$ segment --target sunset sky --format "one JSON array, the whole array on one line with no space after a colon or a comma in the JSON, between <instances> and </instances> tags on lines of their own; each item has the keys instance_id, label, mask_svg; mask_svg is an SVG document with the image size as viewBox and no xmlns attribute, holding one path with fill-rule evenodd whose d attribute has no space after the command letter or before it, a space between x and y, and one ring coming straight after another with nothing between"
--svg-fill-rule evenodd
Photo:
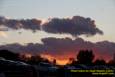
<instances>
[{"instance_id":1,"label":"sunset sky","mask_svg":"<svg viewBox=\"0 0 115 77\"><path fill-rule=\"evenodd\" d=\"M115 53L115 0L0 0L0 49L6 48L7 49L11 49L12 51L23 52L31 53L36 54L34 53L39 53L47 57L53 58L57 58L58 62L63 64L67 62L68 58L73 57L77 54L80 49L92 49L96 55L96 57L103 58L107 60L112 59L112 54Z\"/></svg>"}]
</instances>

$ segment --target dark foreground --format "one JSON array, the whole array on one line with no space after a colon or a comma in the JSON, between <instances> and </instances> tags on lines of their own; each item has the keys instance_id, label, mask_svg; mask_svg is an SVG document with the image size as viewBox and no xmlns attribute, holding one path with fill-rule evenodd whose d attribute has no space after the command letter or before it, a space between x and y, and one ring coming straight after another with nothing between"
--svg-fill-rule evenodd
<instances>
[{"instance_id":1,"label":"dark foreground","mask_svg":"<svg viewBox=\"0 0 115 77\"><path fill-rule=\"evenodd\" d=\"M31 65L18 61L4 60L0 60L0 77L115 77L115 66L110 66L100 65L96 66L98 65L92 66L79 65L75 66L66 66L68 65L61 67L63 66L54 66L50 64L46 63L40 63L37 65Z\"/></svg>"}]
</instances>

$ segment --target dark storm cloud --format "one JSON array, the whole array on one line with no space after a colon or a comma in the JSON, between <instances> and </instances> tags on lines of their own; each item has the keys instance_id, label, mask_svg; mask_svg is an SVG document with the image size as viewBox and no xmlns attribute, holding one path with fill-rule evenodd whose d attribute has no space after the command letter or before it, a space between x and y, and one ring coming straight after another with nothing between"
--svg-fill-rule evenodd
<instances>
[{"instance_id":1,"label":"dark storm cloud","mask_svg":"<svg viewBox=\"0 0 115 77\"><path fill-rule=\"evenodd\" d=\"M26 20L22 19L21 20L13 19L8 19L4 17L0 17L0 27L1 25L12 29L18 30L16 29L20 29L22 28L26 30L31 30L33 31L40 30L40 28L45 31L51 33L55 33L53 34L57 33L64 34L62 33L71 34L73 36L83 35L90 36L97 34L103 34L103 32L99 29L96 27L94 20L89 19L91 18L86 18L79 16L74 16L71 18L64 18L66 19L62 18L62 19L57 18L53 18L47 22L46 22L43 24L41 24L42 20L32 19L24 19Z\"/></svg>"},{"instance_id":2,"label":"dark storm cloud","mask_svg":"<svg viewBox=\"0 0 115 77\"><path fill-rule=\"evenodd\" d=\"M15 43L17 44L12 44L2 45L1 44L0 49L6 49L11 50L15 52L27 52L35 54L37 53L39 54L44 53L48 53L54 56L58 55L59 56L65 56L63 55L67 56L69 55L72 56L70 55L76 56L76 54L77 54L79 50L84 49L86 49L93 50L95 54L98 54L98 57L100 55L106 59L109 58L106 56L112 57L113 53L115 53L115 43L113 42L105 41L94 43L88 41L84 41L84 40L80 38L75 38L77 39L73 40L69 38L46 38L42 39L43 44L35 43L37 44L29 43L26 45L22 45Z\"/></svg>"},{"instance_id":3,"label":"dark storm cloud","mask_svg":"<svg viewBox=\"0 0 115 77\"><path fill-rule=\"evenodd\" d=\"M4 28L0 27L0 31L8 31L8 28Z\"/></svg>"},{"instance_id":4,"label":"dark storm cloud","mask_svg":"<svg viewBox=\"0 0 115 77\"><path fill-rule=\"evenodd\" d=\"M54 33L65 33L70 34L74 36L82 35L82 34L87 36L91 36L97 34L103 34L103 32L99 29L96 27L95 21L90 19L91 18L86 18L79 16L73 16L70 20L70 18L63 19L55 18L52 19L48 22L43 25L43 29L47 32Z\"/></svg>"},{"instance_id":5,"label":"dark storm cloud","mask_svg":"<svg viewBox=\"0 0 115 77\"><path fill-rule=\"evenodd\" d=\"M40 30L40 28L41 20L33 19L23 19L19 20L15 19L8 19L4 17L0 17L0 26L4 26L15 30L19 29L32 30L33 31Z\"/></svg>"}]
</instances>

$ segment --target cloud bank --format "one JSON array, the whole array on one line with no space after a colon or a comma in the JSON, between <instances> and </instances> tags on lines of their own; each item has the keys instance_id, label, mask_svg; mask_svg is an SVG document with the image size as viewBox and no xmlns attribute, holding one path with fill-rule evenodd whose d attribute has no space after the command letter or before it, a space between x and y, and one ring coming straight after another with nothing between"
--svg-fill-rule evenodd
<instances>
[{"instance_id":1,"label":"cloud bank","mask_svg":"<svg viewBox=\"0 0 115 77\"><path fill-rule=\"evenodd\" d=\"M79 50L84 49L86 49L93 50L96 55L96 57L103 58L106 60L107 60L111 59L113 55L115 52L115 43L107 41L98 42L94 43L87 41L84 40L80 38L78 38L74 40L73 40L69 38L53 38L49 37L51 38L46 38L42 39L43 44L35 43L37 44L29 43L25 45L22 45L17 43L13 44L2 45L1 44L0 49L8 49L15 52L25 53L40 54L49 54L55 57L65 58L74 57L75 57Z\"/></svg>"}]
</instances>

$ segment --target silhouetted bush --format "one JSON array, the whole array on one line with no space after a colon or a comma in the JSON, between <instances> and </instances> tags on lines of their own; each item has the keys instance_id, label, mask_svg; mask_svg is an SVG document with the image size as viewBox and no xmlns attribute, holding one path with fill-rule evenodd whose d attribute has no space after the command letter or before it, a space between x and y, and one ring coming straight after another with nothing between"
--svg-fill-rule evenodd
<instances>
[{"instance_id":1,"label":"silhouetted bush","mask_svg":"<svg viewBox=\"0 0 115 77\"><path fill-rule=\"evenodd\" d=\"M114 60L110 60L108 63L108 65L110 65L115 66L115 61Z\"/></svg>"},{"instance_id":2,"label":"silhouetted bush","mask_svg":"<svg viewBox=\"0 0 115 77\"><path fill-rule=\"evenodd\" d=\"M32 64L37 64L41 62L44 62L49 63L49 60L41 57L42 56L37 55L36 56L32 56L27 62L27 63Z\"/></svg>"},{"instance_id":3,"label":"silhouetted bush","mask_svg":"<svg viewBox=\"0 0 115 77\"><path fill-rule=\"evenodd\" d=\"M104 59L98 59L93 63L96 65L105 65L106 63Z\"/></svg>"}]
</instances>

